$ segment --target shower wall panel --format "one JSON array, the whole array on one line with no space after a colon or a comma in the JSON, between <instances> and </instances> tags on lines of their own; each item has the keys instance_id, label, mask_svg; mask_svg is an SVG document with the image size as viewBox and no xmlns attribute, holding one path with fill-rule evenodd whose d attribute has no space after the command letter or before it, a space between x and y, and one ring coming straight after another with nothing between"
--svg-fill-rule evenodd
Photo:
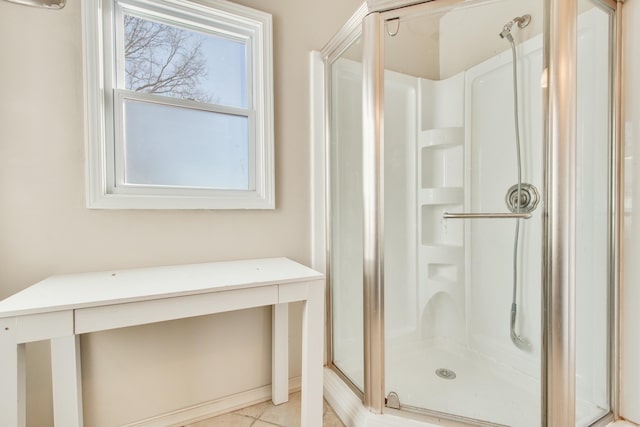
<instances>
[{"instance_id":1,"label":"shower wall panel","mask_svg":"<svg viewBox=\"0 0 640 427\"><path fill-rule=\"evenodd\" d=\"M466 286L469 300L468 337L470 346L484 356L531 378L540 378L541 313L541 210L540 206L529 220L521 220L518 265L518 304L517 332L530 343L529 351L522 351L511 343L509 327L514 268L513 250L516 221L512 219L467 221L466 238L467 277ZM508 212L505 200L506 191L517 182L517 161L513 98L512 54L509 50L471 68L466 72L465 127L465 210L469 212ZM542 92L540 84L542 65L541 37L537 37L518 45L519 100L522 176L522 181L542 190L542 157L543 151Z\"/></svg>"},{"instance_id":2,"label":"shower wall panel","mask_svg":"<svg viewBox=\"0 0 640 427\"><path fill-rule=\"evenodd\" d=\"M384 241L385 287L385 303L389 309L385 311L385 325L386 339L393 342L394 338L403 337L414 331L417 321L416 274L416 247L415 240L418 233L415 215L416 195L416 163L415 159L418 116L417 109L418 83L416 78L395 72L386 70L384 75L385 83L384 100L385 98L384 162L392 167L386 167L384 177L384 190L385 206L384 219L385 237Z\"/></svg>"}]
</instances>

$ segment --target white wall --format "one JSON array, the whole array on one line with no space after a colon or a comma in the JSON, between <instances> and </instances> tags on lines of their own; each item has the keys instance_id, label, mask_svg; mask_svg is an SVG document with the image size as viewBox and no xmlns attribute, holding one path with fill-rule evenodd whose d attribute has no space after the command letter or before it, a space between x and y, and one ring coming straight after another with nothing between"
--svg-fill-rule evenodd
<instances>
[{"instance_id":1,"label":"white wall","mask_svg":"<svg viewBox=\"0 0 640 427\"><path fill-rule=\"evenodd\" d=\"M80 0L70 0L62 11L41 10L0 1L0 38L3 52L0 61L0 183L0 299L8 296L52 274L268 256L287 256L304 263L310 262L309 187L308 51L321 48L359 6L359 0L284 0L273 2L238 0L241 4L266 10L274 15L275 126L277 210L268 212L260 211L102 211L85 209L84 191L83 98L81 45ZM270 310L258 309L87 335L82 337L85 426L111 426L130 422L270 383ZM47 345L28 345L28 426L52 425ZM299 328L295 326L292 344L292 376L299 375ZM291 318L297 324L299 312Z\"/></svg>"},{"instance_id":2,"label":"white wall","mask_svg":"<svg viewBox=\"0 0 640 427\"><path fill-rule=\"evenodd\" d=\"M621 363L622 367L621 384L622 399L620 412L623 417L640 424L640 356L640 311L637 306L640 301L640 272L637 261L640 256L640 210L632 208L632 204L640 204L640 157L638 153L640 146L640 83L637 78L640 74L640 58L637 53L640 46L640 29L637 24L640 20L640 0L626 0L623 7L623 25L624 91L625 185L625 208L623 264L624 268L621 295L622 333L621 342Z\"/></svg>"}]
</instances>

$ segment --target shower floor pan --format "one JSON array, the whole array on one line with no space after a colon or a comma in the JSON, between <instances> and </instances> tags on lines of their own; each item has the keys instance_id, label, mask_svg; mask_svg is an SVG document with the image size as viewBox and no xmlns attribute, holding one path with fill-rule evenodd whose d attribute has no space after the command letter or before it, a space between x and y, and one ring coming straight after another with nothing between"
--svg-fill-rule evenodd
<instances>
[{"instance_id":1,"label":"shower floor pan","mask_svg":"<svg viewBox=\"0 0 640 427\"><path fill-rule=\"evenodd\" d=\"M491 360L476 352L466 349L435 346L423 347L410 352L405 348L388 351L387 358L387 374L386 389L397 393L402 407L409 409L424 408L435 412L454 415L477 420L483 420L500 425L526 427L540 427L540 381L510 367ZM579 400L577 404L577 425L586 426L608 412L589 401Z\"/></svg>"},{"instance_id":2,"label":"shower floor pan","mask_svg":"<svg viewBox=\"0 0 640 427\"><path fill-rule=\"evenodd\" d=\"M464 349L451 350L446 347L423 347L410 352L401 346L396 350L392 350L387 353L387 373L386 390L397 392L402 408L408 409L423 408L436 412L477 420L484 420L500 425L531 427L540 426L540 413L539 382L513 369L499 365L474 352Z\"/></svg>"},{"instance_id":3,"label":"shower floor pan","mask_svg":"<svg viewBox=\"0 0 640 427\"><path fill-rule=\"evenodd\" d=\"M385 383L386 393L395 392L399 397L401 409L431 415L429 423L416 423L415 418L410 422L398 424L397 417L392 416L385 421L381 419L390 416L372 416L368 414L355 415L355 409L351 408L343 412L337 407L336 412L346 425L363 426L391 425L436 425L434 418L455 416L453 418L485 421L487 425L496 425L526 427L540 427L540 381L514 369L491 360L474 351L458 347L454 349L443 346L429 346L414 344L394 346L386 355L387 376ZM589 402L580 399L577 403L577 426L587 426L608 411ZM344 394L352 393L348 387L338 387L334 385L325 389L329 402L346 402Z\"/></svg>"}]
</instances>

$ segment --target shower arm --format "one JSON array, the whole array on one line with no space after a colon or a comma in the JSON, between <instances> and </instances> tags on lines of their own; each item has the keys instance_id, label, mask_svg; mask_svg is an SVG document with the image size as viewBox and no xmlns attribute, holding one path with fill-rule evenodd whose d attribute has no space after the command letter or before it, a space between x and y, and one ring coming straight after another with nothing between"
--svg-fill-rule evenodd
<instances>
[{"instance_id":1,"label":"shower arm","mask_svg":"<svg viewBox=\"0 0 640 427\"><path fill-rule=\"evenodd\" d=\"M527 219L531 218L532 214L528 212L516 213L455 213L443 212L443 218L448 219Z\"/></svg>"}]
</instances>

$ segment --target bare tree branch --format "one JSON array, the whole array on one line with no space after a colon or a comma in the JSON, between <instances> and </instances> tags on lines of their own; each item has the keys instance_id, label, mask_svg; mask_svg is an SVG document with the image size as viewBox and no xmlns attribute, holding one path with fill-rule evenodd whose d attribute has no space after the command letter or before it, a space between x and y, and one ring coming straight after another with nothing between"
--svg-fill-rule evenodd
<instances>
[{"instance_id":1,"label":"bare tree branch","mask_svg":"<svg viewBox=\"0 0 640 427\"><path fill-rule=\"evenodd\" d=\"M153 93L206 102L210 101L211 96L200 88L200 82L207 77L206 61L202 52L204 37L196 33L144 19L126 15L124 19L125 41L124 47L126 84L127 89L143 92Z\"/></svg>"}]
</instances>

